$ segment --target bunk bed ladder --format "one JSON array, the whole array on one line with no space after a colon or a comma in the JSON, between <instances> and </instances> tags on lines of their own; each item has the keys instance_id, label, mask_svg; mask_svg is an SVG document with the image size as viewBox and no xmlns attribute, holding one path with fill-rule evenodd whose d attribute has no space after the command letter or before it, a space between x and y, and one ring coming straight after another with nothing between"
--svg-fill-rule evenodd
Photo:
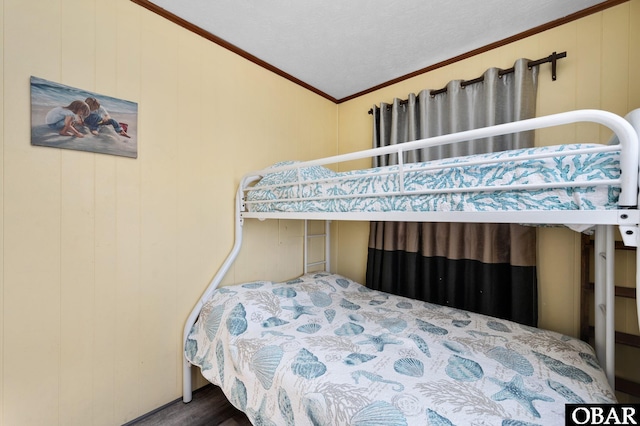
<instances>
[{"instance_id":1,"label":"bunk bed ladder","mask_svg":"<svg viewBox=\"0 0 640 426\"><path fill-rule=\"evenodd\" d=\"M616 377L613 367L615 356L615 344L636 348L640 348L640 336L623 332L615 331L615 316L614 307L616 298L629 299L637 299L636 288L618 286L614 285L613 268L615 251L630 251L635 252L637 260L639 253L637 248L628 246L620 241L615 241L613 228L609 226L598 226L595 235L595 240L588 235L582 234L582 251L580 334L580 338L587 342L595 342L596 354L613 388L634 398L640 397L640 383L621 377ZM591 261L594 261L594 280L590 280ZM590 324L590 312L594 304L594 325Z\"/></svg>"},{"instance_id":2,"label":"bunk bed ladder","mask_svg":"<svg viewBox=\"0 0 640 426\"><path fill-rule=\"evenodd\" d=\"M310 233L309 228L309 220L304 219L304 274L308 273L310 269L320 265L324 265L323 271L330 271L330 225L331 221L327 220L325 221L324 231L319 233ZM324 238L324 257L322 260L314 261L309 261L309 252L312 240Z\"/></svg>"}]
</instances>

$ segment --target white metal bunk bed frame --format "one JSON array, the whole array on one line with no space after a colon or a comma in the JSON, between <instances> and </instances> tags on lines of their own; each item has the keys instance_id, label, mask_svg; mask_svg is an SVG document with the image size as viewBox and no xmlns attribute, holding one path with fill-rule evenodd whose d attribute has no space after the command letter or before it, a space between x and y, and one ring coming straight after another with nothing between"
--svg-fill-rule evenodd
<instances>
[{"instance_id":1,"label":"white metal bunk bed frame","mask_svg":"<svg viewBox=\"0 0 640 426\"><path fill-rule=\"evenodd\" d=\"M188 317L184 329L183 342L185 342L205 302L209 300L239 254L243 238L243 222L245 218L266 219L299 219L322 220L391 221L518 223L554 225L596 225L595 230L595 348L597 357L606 374L610 384L614 389L615 373L614 369L615 343L614 226L618 226L625 245L638 247L640 243L640 206L638 194L639 170L639 143L640 123L635 123L636 128L620 116L606 111L596 110L577 110L425 139L401 144L340 155L247 173L242 179L236 195L235 220L235 240L233 248ZM400 161L399 180L403 181L402 153L421 148L569 124L579 122L591 122L606 126L613 131L618 138L621 152L620 161L621 177L607 183L620 185L619 208L614 210L534 210L478 212L451 211L443 212L290 212L249 212L246 206L246 192L265 174L294 169L299 170L306 167L333 164L395 153ZM183 402L190 402L192 398L191 364L184 357L183 366ZM474 191L516 189L547 189L547 185L528 185L524 187L505 187L475 188ZM640 267L636 271L636 289L640 293ZM636 256L636 263L640 265L640 249ZM640 297L636 303L640 320ZM305 224L305 247L308 238ZM326 234L328 238L329 226L327 221ZM329 240L324 249L329 250ZM330 260L327 252L325 260Z\"/></svg>"}]
</instances>

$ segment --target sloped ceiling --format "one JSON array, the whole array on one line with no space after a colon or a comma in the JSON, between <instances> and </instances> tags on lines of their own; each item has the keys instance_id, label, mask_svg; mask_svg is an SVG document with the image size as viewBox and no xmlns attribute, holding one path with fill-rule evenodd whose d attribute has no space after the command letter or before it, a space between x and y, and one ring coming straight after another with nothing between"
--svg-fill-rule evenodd
<instances>
[{"instance_id":1,"label":"sloped ceiling","mask_svg":"<svg viewBox=\"0 0 640 426\"><path fill-rule=\"evenodd\" d=\"M614 0L397 0L163 0L132 0L278 73L336 102L340 102L371 90L489 46L494 46L532 31L548 28L622 2Z\"/></svg>"}]
</instances>

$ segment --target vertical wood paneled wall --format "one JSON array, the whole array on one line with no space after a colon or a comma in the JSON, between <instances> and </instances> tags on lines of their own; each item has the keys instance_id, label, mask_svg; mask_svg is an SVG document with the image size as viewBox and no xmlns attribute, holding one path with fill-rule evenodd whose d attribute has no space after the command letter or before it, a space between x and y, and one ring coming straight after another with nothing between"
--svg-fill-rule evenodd
<instances>
[{"instance_id":1,"label":"vertical wood paneled wall","mask_svg":"<svg viewBox=\"0 0 640 426\"><path fill-rule=\"evenodd\" d=\"M0 426L53 425L121 425L181 395L181 333L187 315L232 246L234 232L233 211L236 186L242 173L285 159L305 159L336 154L337 106L126 0L0 0L0 13L2 46L0 124L0 168L2 223L0 230ZM139 159L30 146L30 75L139 103ZM287 279L302 271L302 227L295 222L250 223L245 251L227 281L264 278Z\"/></svg>"}]
</instances>

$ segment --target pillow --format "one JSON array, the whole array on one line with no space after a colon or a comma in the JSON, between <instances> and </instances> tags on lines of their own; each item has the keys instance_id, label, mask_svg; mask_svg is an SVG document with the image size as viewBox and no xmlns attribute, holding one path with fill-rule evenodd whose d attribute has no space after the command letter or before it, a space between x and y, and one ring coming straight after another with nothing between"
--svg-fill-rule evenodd
<instances>
[{"instance_id":1,"label":"pillow","mask_svg":"<svg viewBox=\"0 0 640 426\"><path fill-rule=\"evenodd\" d=\"M288 170L280 171L266 174L256 186L267 185L275 185L296 182L298 178L298 169L290 169ZM300 169L300 174L302 181L318 180L321 179L330 178L336 175L336 173L329 169L321 166L309 166ZM295 161L286 161L282 162L279 162L268 168L276 168L281 166L298 164L299 162Z\"/></svg>"}]
</instances>

